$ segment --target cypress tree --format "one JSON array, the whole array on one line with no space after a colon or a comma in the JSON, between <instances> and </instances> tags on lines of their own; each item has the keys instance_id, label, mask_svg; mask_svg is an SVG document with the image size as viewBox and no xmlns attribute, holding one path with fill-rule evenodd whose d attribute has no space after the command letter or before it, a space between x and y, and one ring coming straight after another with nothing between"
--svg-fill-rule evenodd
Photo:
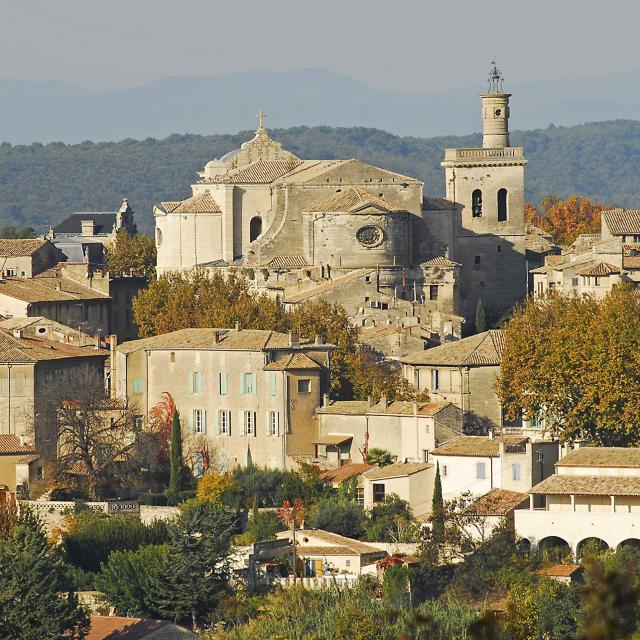
<instances>
[{"instance_id":1,"label":"cypress tree","mask_svg":"<svg viewBox=\"0 0 640 640\"><path fill-rule=\"evenodd\" d=\"M169 496L175 499L179 491L186 489L189 483L188 472L184 463L182 445L182 434L179 413L176 407L173 414L170 454L170 473L169 486L167 492Z\"/></svg>"},{"instance_id":2,"label":"cypress tree","mask_svg":"<svg viewBox=\"0 0 640 640\"><path fill-rule=\"evenodd\" d=\"M478 300L476 311L475 321L476 333L481 333L486 331L486 321L484 308L481 299Z\"/></svg>"},{"instance_id":3,"label":"cypress tree","mask_svg":"<svg viewBox=\"0 0 640 640\"><path fill-rule=\"evenodd\" d=\"M78 602L77 594L70 588L66 569L58 551L50 547L40 524L36 517L28 513L21 517L11 537L0 542L0 638L27 640L39 640L46 638L53 640L83 640L89 629L89 618Z\"/></svg>"},{"instance_id":4,"label":"cypress tree","mask_svg":"<svg viewBox=\"0 0 640 640\"><path fill-rule=\"evenodd\" d=\"M439 544L444 542L445 527L444 514L444 506L443 501L441 480L439 468L439 463L437 463L434 484L434 488L432 502L431 527L432 537L433 541Z\"/></svg>"}]
</instances>

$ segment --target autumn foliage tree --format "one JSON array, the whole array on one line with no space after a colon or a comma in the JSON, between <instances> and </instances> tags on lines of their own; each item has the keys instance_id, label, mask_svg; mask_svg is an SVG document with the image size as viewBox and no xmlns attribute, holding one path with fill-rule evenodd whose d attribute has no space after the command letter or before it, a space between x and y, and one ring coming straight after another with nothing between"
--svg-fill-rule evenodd
<instances>
[{"instance_id":1,"label":"autumn foliage tree","mask_svg":"<svg viewBox=\"0 0 640 640\"><path fill-rule=\"evenodd\" d=\"M636 445L640 443L640 433L637 428L640 416L640 293L624 284L615 288L599 303L590 297L562 297L554 294L539 301L530 300L516 310L504 329L504 347L501 370L496 386L508 419L514 419L521 410L527 415L537 415L545 419L547 427L564 442L583 438L597 445L608 446Z\"/></svg>"},{"instance_id":2,"label":"autumn foliage tree","mask_svg":"<svg viewBox=\"0 0 640 640\"><path fill-rule=\"evenodd\" d=\"M155 269L157 254L154 239L141 234L132 235L125 229L120 229L116 235L116 241L106 247L107 266L111 275L120 275L130 272L144 275L149 279L155 277Z\"/></svg>"},{"instance_id":3,"label":"autumn foliage tree","mask_svg":"<svg viewBox=\"0 0 640 640\"><path fill-rule=\"evenodd\" d=\"M553 195L549 195L544 198L541 204L542 213L539 213L536 207L530 204L525 204L525 222L536 225L553 236L556 243L565 246L569 245L581 234L597 233L600 228L600 214L606 208L597 202L592 203L589 198L576 195L563 199Z\"/></svg>"}]
</instances>

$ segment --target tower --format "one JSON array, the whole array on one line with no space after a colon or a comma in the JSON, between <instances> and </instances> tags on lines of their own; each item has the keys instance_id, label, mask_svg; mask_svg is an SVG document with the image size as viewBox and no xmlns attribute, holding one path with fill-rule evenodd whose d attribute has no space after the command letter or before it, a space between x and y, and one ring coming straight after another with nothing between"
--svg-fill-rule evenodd
<instances>
[{"instance_id":1,"label":"tower","mask_svg":"<svg viewBox=\"0 0 640 640\"><path fill-rule=\"evenodd\" d=\"M495 320L507 309L525 296L527 279L525 253L524 186L524 168L527 162L522 147L509 147L509 94L503 91L503 76L492 61L487 93L481 94L483 130L482 148L445 149L444 167L446 184L446 198L456 203L459 214L456 227L453 259L462 265L460 293L461 311L468 319L473 317L480 298L490 320Z\"/></svg>"}]
</instances>

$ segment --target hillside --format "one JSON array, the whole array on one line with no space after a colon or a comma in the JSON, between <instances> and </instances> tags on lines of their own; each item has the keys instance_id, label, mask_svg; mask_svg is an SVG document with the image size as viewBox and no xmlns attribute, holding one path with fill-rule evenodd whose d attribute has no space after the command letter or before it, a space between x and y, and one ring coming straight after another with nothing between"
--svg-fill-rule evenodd
<instances>
[{"instance_id":1,"label":"hillside","mask_svg":"<svg viewBox=\"0 0 640 640\"><path fill-rule=\"evenodd\" d=\"M0 145L0 224L32 225L42 231L73 211L90 210L113 210L126 195L136 211L139 228L148 233L153 228L152 205L158 201L189 197L190 184L207 161L235 148L254 134L246 131L235 135L172 135L165 139L127 140L115 143L48 144ZM512 145L524 145L529 162L526 175L528 201L539 202L545 194L553 193L562 196L577 193L619 206L640 207L640 182L637 168L640 164L640 122L620 120L512 133ZM480 135L421 139L395 136L380 130L363 128L298 127L272 130L271 135L303 158L347 158L356 156L367 162L417 177L425 181L425 193L435 196L443 193L443 175L439 165L445 147L479 145Z\"/></svg>"}]
</instances>

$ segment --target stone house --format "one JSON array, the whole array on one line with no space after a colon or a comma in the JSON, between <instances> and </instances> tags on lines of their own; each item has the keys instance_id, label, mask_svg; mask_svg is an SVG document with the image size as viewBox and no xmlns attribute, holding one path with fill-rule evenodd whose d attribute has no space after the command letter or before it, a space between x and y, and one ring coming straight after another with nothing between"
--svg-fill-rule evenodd
<instances>
[{"instance_id":1,"label":"stone house","mask_svg":"<svg viewBox=\"0 0 640 640\"><path fill-rule=\"evenodd\" d=\"M42 238L34 239L0 239L0 277L5 278L31 278L64 258L62 252L46 239Z\"/></svg>"},{"instance_id":2,"label":"stone house","mask_svg":"<svg viewBox=\"0 0 640 640\"><path fill-rule=\"evenodd\" d=\"M452 403L462 410L465 432L485 433L490 429L501 428L504 424L501 403L494 390L494 385L499 374L503 347L502 332L498 330L490 330L473 336L407 355L400 359L405 379L421 390L428 390L431 400Z\"/></svg>"},{"instance_id":3,"label":"stone house","mask_svg":"<svg viewBox=\"0 0 640 640\"><path fill-rule=\"evenodd\" d=\"M384 397L375 405L372 400L362 401L325 401L322 407L317 409L318 435L315 441L315 457L319 462L336 466L362 460L365 451L375 448L385 449L399 462L426 462L429 453L439 444L456 437L461 433L461 411L449 402L419 402L398 401L390 403Z\"/></svg>"},{"instance_id":4,"label":"stone house","mask_svg":"<svg viewBox=\"0 0 640 640\"><path fill-rule=\"evenodd\" d=\"M417 517L431 511L434 477L434 465L425 463L397 463L380 467L375 467L363 473L363 486L364 508L368 510L380 503L384 503L385 498L393 494L408 502L413 513Z\"/></svg>"},{"instance_id":5,"label":"stone house","mask_svg":"<svg viewBox=\"0 0 640 640\"><path fill-rule=\"evenodd\" d=\"M487 436L462 436L437 448L430 453L429 462L439 465L444 499L454 499L462 496L479 497L494 489L505 489L523 493L553 473L554 465L559 456L559 445L553 442L543 441L536 441L520 436L491 437Z\"/></svg>"},{"instance_id":6,"label":"stone house","mask_svg":"<svg viewBox=\"0 0 640 640\"><path fill-rule=\"evenodd\" d=\"M25 438L21 438L13 434L0 434L0 485L6 486L13 493L18 493L20 498L26 497L31 481L42 477L42 467L35 447L26 443Z\"/></svg>"},{"instance_id":7,"label":"stone house","mask_svg":"<svg viewBox=\"0 0 640 640\"><path fill-rule=\"evenodd\" d=\"M146 419L153 407L162 401L163 393L170 393L180 413L195 468L198 464L204 443L217 451L221 463L229 468L250 463L277 468L293 467L298 458L312 459L317 431L314 416L322 395L328 388L329 355L333 346L298 338L297 334L284 334L271 331L241 329L239 325L234 329L187 329L124 343L116 349L113 376L115 383L114 390L118 398L127 399Z\"/></svg>"},{"instance_id":8,"label":"stone house","mask_svg":"<svg viewBox=\"0 0 640 640\"><path fill-rule=\"evenodd\" d=\"M637 547L640 543L640 448L586 447L573 450L555 464L555 473L532 487L529 492L529 508L517 510L515 514L516 533L529 541L532 551L546 552L553 548L558 548L579 559L584 544L594 540L598 543L615 550L625 545Z\"/></svg>"}]
</instances>

